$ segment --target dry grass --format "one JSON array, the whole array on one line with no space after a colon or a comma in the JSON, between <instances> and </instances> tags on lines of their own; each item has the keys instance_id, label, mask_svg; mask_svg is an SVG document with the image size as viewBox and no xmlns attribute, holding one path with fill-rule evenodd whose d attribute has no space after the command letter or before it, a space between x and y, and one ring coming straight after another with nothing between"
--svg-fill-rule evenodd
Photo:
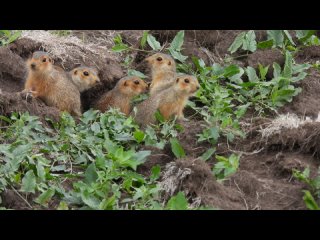
<instances>
[{"instance_id":1,"label":"dry grass","mask_svg":"<svg viewBox=\"0 0 320 240\"><path fill-rule=\"evenodd\" d=\"M299 118L298 116L294 114L289 113L285 115L280 115L264 128L257 131L261 133L262 139L265 139L276 134L278 134L283 130L292 129L296 129L303 125L307 123L314 122L320 122L320 114L319 114L317 119L316 120L312 120L309 118Z\"/></svg>"},{"instance_id":2,"label":"dry grass","mask_svg":"<svg viewBox=\"0 0 320 240\"><path fill-rule=\"evenodd\" d=\"M95 64L95 59L99 60L112 57L113 59L118 60L119 55L114 54L111 50L113 43L113 39L116 34L116 31L107 31L103 34L97 35L94 41L86 42L71 33L70 35L65 36L61 36L52 33L48 31L40 30L27 30L22 32L21 38L30 39L41 44L41 48L45 49L49 53L51 54L54 59L60 59L62 65L68 61L71 61L76 64L80 64L88 59Z\"/></svg>"}]
</instances>

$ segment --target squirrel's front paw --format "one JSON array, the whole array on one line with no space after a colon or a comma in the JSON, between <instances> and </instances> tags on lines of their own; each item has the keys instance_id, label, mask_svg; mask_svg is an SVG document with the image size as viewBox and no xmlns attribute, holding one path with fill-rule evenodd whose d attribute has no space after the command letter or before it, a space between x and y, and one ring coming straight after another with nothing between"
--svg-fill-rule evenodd
<instances>
[{"instance_id":1,"label":"squirrel's front paw","mask_svg":"<svg viewBox=\"0 0 320 240\"><path fill-rule=\"evenodd\" d=\"M35 97L34 94L35 96L35 91L27 90L26 89L20 92L20 96L24 99L29 102L31 101L31 99Z\"/></svg>"}]
</instances>

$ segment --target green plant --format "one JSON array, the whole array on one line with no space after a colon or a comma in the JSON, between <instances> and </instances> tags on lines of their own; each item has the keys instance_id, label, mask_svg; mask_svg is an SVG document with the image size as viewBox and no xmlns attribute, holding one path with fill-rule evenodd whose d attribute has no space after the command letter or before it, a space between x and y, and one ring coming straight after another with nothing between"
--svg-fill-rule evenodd
<instances>
[{"instance_id":1,"label":"green plant","mask_svg":"<svg viewBox=\"0 0 320 240\"><path fill-rule=\"evenodd\" d=\"M228 50L232 54L240 49L252 52L256 51L256 49L261 49L274 48L279 47L285 51L286 49L292 51L296 50L296 43L294 42L292 37L288 30L266 30L267 36L267 40L263 41L257 43L255 34L253 30L246 32L241 32L235 39L231 45ZM296 30L295 34L299 42L303 44L308 46L313 45L319 45L320 41L316 35L316 30Z\"/></svg>"},{"instance_id":2,"label":"green plant","mask_svg":"<svg viewBox=\"0 0 320 240\"><path fill-rule=\"evenodd\" d=\"M161 46L160 42L157 41L155 37L150 34L149 35L149 31L144 31L142 37L140 41L140 47L138 48L130 46L123 42L121 35L117 35L114 39L114 45L112 49L115 52L120 53L124 53L128 54L133 51L140 51L150 53L160 52L164 50L174 58L180 62L184 63L187 58L187 56L182 55L181 52L184 39L184 30L179 31L168 47L165 46ZM139 77L143 79L147 77L139 71L135 70L131 68L133 60L129 55L127 55L123 64L123 65L127 70L127 74L130 76L135 76ZM153 50L144 50L147 44Z\"/></svg>"},{"instance_id":3,"label":"green plant","mask_svg":"<svg viewBox=\"0 0 320 240\"><path fill-rule=\"evenodd\" d=\"M231 154L228 158L222 156L216 155L216 158L218 162L215 164L212 171L216 178L221 181L230 176L236 172L239 166L240 155Z\"/></svg>"},{"instance_id":4,"label":"green plant","mask_svg":"<svg viewBox=\"0 0 320 240\"><path fill-rule=\"evenodd\" d=\"M0 30L0 46L4 46L9 44L13 42L18 39L21 35L22 31L20 30Z\"/></svg>"},{"instance_id":5,"label":"green plant","mask_svg":"<svg viewBox=\"0 0 320 240\"><path fill-rule=\"evenodd\" d=\"M2 120L10 125L0 131L3 136L0 141L0 193L6 189L13 189L31 209L45 209L51 207L53 200L58 203L54 208L61 209L169 209L177 208L172 205L178 205L182 198L178 195L176 201L174 195L168 206L159 198L159 186L157 182L160 176L160 166L155 166L151 169L150 176L145 176L137 173L137 168L146 161L151 152L144 150L138 150L144 145L150 145L163 146L170 141L174 145L173 150L181 154L178 142L175 142L179 127L174 121L164 122L145 131L140 130L131 117L127 117L116 109L111 109L105 113L94 110L85 111L78 124L68 113L63 113L59 122L48 120L53 125L53 129L44 126L38 117L32 116L26 113L20 115L15 113L9 118L2 116Z\"/></svg>"},{"instance_id":6,"label":"green plant","mask_svg":"<svg viewBox=\"0 0 320 240\"><path fill-rule=\"evenodd\" d=\"M303 190L304 194L303 199L308 209L313 210L320 210L319 204L320 198L320 169L319 167L318 174L314 179L310 178L310 170L308 166L303 172L299 171L300 170L293 169L293 176L298 179L298 180L307 184L311 191L307 190Z\"/></svg>"}]
</instances>

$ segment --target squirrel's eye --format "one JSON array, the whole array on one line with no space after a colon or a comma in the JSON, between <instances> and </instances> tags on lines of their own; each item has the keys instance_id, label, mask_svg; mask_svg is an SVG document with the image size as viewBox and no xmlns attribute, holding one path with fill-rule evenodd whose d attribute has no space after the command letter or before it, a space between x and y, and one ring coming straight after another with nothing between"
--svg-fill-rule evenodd
<instances>
[{"instance_id":1,"label":"squirrel's eye","mask_svg":"<svg viewBox=\"0 0 320 240\"><path fill-rule=\"evenodd\" d=\"M157 61L162 61L162 59L163 58L159 57L158 56Z\"/></svg>"},{"instance_id":2,"label":"squirrel's eye","mask_svg":"<svg viewBox=\"0 0 320 240\"><path fill-rule=\"evenodd\" d=\"M189 83L191 81L189 79L185 79L184 81L185 83Z\"/></svg>"},{"instance_id":3,"label":"squirrel's eye","mask_svg":"<svg viewBox=\"0 0 320 240\"><path fill-rule=\"evenodd\" d=\"M45 57L42 61L42 62L46 62L46 58Z\"/></svg>"},{"instance_id":4,"label":"squirrel's eye","mask_svg":"<svg viewBox=\"0 0 320 240\"><path fill-rule=\"evenodd\" d=\"M139 84L139 80L135 80L134 82L137 86Z\"/></svg>"},{"instance_id":5,"label":"squirrel's eye","mask_svg":"<svg viewBox=\"0 0 320 240\"><path fill-rule=\"evenodd\" d=\"M82 73L86 76L90 75L89 74L87 71L85 71Z\"/></svg>"}]
</instances>

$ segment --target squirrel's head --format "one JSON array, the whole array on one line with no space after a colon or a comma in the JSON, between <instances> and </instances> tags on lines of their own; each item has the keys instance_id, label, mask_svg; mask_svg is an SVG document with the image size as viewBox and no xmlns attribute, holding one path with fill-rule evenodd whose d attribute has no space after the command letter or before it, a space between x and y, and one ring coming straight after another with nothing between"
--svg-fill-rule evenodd
<instances>
[{"instance_id":1,"label":"squirrel's head","mask_svg":"<svg viewBox=\"0 0 320 240\"><path fill-rule=\"evenodd\" d=\"M166 54L160 53L156 53L146 58L145 60L154 72L155 71L176 71L176 64L173 58L170 56Z\"/></svg>"},{"instance_id":2,"label":"squirrel's head","mask_svg":"<svg viewBox=\"0 0 320 240\"><path fill-rule=\"evenodd\" d=\"M124 94L132 97L138 95L142 93L146 93L148 89L148 84L140 78L135 76L127 76L129 77L125 77L119 80L118 84L117 84L122 94Z\"/></svg>"},{"instance_id":3,"label":"squirrel's head","mask_svg":"<svg viewBox=\"0 0 320 240\"><path fill-rule=\"evenodd\" d=\"M49 55L48 53L41 51L35 51L32 56L27 62L28 68L33 72L44 72L49 71L52 69L53 65L53 60Z\"/></svg>"},{"instance_id":4,"label":"squirrel's head","mask_svg":"<svg viewBox=\"0 0 320 240\"><path fill-rule=\"evenodd\" d=\"M73 81L78 87L80 92L84 91L91 88L97 84L100 83L100 78L99 78L97 70L93 68L84 66L82 66L80 67L74 68L70 73Z\"/></svg>"},{"instance_id":5,"label":"squirrel's head","mask_svg":"<svg viewBox=\"0 0 320 240\"><path fill-rule=\"evenodd\" d=\"M194 95L196 91L200 88L199 82L198 82L197 78L191 75L181 75L176 78L175 85L175 89L176 89L183 94L190 95L188 96Z\"/></svg>"}]
</instances>

